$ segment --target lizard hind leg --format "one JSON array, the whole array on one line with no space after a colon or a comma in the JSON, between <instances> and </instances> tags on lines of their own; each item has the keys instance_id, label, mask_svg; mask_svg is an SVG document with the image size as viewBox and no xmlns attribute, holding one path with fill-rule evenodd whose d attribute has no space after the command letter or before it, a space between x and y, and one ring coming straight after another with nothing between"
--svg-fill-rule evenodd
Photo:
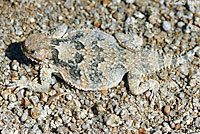
<instances>
[{"instance_id":1,"label":"lizard hind leg","mask_svg":"<svg viewBox=\"0 0 200 134\"><path fill-rule=\"evenodd\" d=\"M162 59L158 52L156 51L152 48L144 48L143 50L139 51L135 54L130 54L130 56L126 59L130 58L130 63L128 63L128 69L129 71L128 76L128 80L129 88L132 94L137 95L141 94L147 91L147 90L158 89L159 89L159 84L155 77L157 72L161 70L162 68Z\"/></svg>"},{"instance_id":2,"label":"lizard hind leg","mask_svg":"<svg viewBox=\"0 0 200 134\"><path fill-rule=\"evenodd\" d=\"M160 87L160 86L157 80L151 79L150 77L150 79L141 75L130 72L128 74L128 80L129 88L130 92L134 95L138 95L142 94L148 90L155 90L157 91Z\"/></svg>"}]
</instances>

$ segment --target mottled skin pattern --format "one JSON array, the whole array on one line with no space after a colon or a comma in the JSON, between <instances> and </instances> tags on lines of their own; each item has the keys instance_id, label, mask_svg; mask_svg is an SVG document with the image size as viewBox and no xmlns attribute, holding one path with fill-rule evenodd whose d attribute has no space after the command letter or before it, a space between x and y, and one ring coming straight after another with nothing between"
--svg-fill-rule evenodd
<instances>
[{"instance_id":1,"label":"mottled skin pattern","mask_svg":"<svg viewBox=\"0 0 200 134\"><path fill-rule=\"evenodd\" d=\"M51 68L51 73L56 72L63 80L79 89L86 90L94 90L107 89L116 86L122 79L125 73L128 71L124 64L126 62L126 58L123 56L127 51L118 45L113 37L98 30L79 30L81 31L72 32L63 36L62 38L50 38L42 34L36 34L29 36L24 45L22 49L25 55L29 58L39 63L45 67L44 72L47 68ZM48 79L46 74L42 71L41 74L41 79ZM42 75L45 74L45 76Z\"/></svg>"},{"instance_id":2,"label":"mottled skin pattern","mask_svg":"<svg viewBox=\"0 0 200 134\"><path fill-rule=\"evenodd\" d=\"M145 48L137 52L131 51L120 46L114 37L103 32L98 30L79 30L68 33L58 34L60 36L52 37L48 36L44 34L35 34L31 35L26 39L25 43L22 47L22 50L27 57L37 62L41 65L41 70L40 74L41 84L30 82L26 85L29 88L34 88L33 90L40 91L38 90L47 91L50 86L51 73L56 73L58 77L62 78L66 82L79 89L88 91L89 90L97 90L106 89L117 86L122 79L125 74L128 73L128 82L130 90L134 94L140 94L153 87L159 86L158 82L152 79L151 80L151 76L164 67L165 61L168 57L167 58L163 57L156 51L152 49ZM19 80L17 84L18 86L22 86Z\"/></svg>"},{"instance_id":3,"label":"mottled skin pattern","mask_svg":"<svg viewBox=\"0 0 200 134\"><path fill-rule=\"evenodd\" d=\"M58 51L52 58L56 67L64 80L68 82L76 87L80 89L87 90L92 90L105 89L110 88L117 85L121 80L123 76L128 70L123 66L123 60L120 55L123 50L117 45L113 37L109 36L102 32L96 30L90 31L92 30L87 30L83 31L79 31L73 32L68 35L64 35L62 39L52 39L51 45L54 46L51 51Z\"/></svg>"}]
</instances>

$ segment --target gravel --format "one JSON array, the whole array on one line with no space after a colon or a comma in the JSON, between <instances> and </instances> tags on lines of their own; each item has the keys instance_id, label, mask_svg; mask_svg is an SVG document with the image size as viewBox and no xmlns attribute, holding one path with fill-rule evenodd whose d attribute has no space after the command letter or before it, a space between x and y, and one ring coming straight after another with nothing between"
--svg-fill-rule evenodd
<instances>
[{"instance_id":1,"label":"gravel","mask_svg":"<svg viewBox=\"0 0 200 134\"><path fill-rule=\"evenodd\" d=\"M93 1L77 0L72 0L60 1L62 0L48 1L11 0L9 1L0 1L0 82L0 133L4 134L11 133L17 134L19 133L30 134L51 133L139 133L200 133L200 50L198 47L200 43L200 2L196 1L179 1L178 3L174 1L154 0L112 0ZM40 81L39 76L39 65L28 59L20 52L20 47L29 34L39 32L46 33L61 25L68 27L68 32L76 29L87 28L92 29L97 28L109 34L123 36L122 43L124 40L126 46L131 48L137 51L148 47L152 47L158 50L160 55L165 59L165 63L162 69L152 77L154 83L143 95L133 95L128 87L126 77L117 87L107 90L88 92L79 90L71 87L53 75L51 83L52 87L48 93L42 93L34 92L26 88L20 89L10 88L7 86L14 81L20 79L27 80L27 79ZM64 92L64 94L58 93Z\"/></svg>"},{"instance_id":2,"label":"gravel","mask_svg":"<svg viewBox=\"0 0 200 134\"><path fill-rule=\"evenodd\" d=\"M170 31L171 29L171 23L167 21L164 21L162 25L162 28L166 31Z\"/></svg>"}]
</instances>

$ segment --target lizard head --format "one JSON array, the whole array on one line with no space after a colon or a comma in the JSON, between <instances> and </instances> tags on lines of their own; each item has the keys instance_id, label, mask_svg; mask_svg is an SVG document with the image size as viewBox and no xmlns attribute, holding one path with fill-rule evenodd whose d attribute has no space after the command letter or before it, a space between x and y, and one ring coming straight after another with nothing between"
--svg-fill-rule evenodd
<instances>
[{"instance_id":1,"label":"lizard head","mask_svg":"<svg viewBox=\"0 0 200 134\"><path fill-rule=\"evenodd\" d=\"M51 51L50 38L47 37L47 35L39 33L37 34L33 34L28 37L25 41L25 42L22 46L21 48L26 57L37 62L41 61L48 58L51 58Z\"/></svg>"}]
</instances>

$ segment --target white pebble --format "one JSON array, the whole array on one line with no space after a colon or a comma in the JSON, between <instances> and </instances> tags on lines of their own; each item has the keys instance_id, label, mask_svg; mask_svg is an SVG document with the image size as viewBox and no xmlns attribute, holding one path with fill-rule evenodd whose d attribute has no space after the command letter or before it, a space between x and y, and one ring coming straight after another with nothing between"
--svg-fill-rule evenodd
<instances>
[{"instance_id":1,"label":"white pebble","mask_svg":"<svg viewBox=\"0 0 200 134\"><path fill-rule=\"evenodd\" d=\"M120 125L118 124L122 124L121 123L120 117L114 114L113 114L109 115L109 116L106 122L107 125L110 126L114 127Z\"/></svg>"},{"instance_id":2,"label":"white pebble","mask_svg":"<svg viewBox=\"0 0 200 134\"><path fill-rule=\"evenodd\" d=\"M63 17L61 16L60 15L58 19L60 20L63 20Z\"/></svg>"},{"instance_id":3,"label":"white pebble","mask_svg":"<svg viewBox=\"0 0 200 134\"><path fill-rule=\"evenodd\" d=\"M18 99L16 99L16 95L12 94L11 94L8 96L10 101L13 102L14 102Z\"/></svg>"},{"instance_id":4,"label":"white pebble","mask_svg":"<svg viewBox=\"0 0 200 134\"><path fill-rule=\"evenodd\" d=\"M179 22L178 23L178 27L182 28L185 24L185 23L181 21Z\"/></svg>"},{"instance_id":5,"label":"white pebble","mask_svg":"<svg viewBox=\"0 0 200 134\"><path fill-rule=\"evenodd\" d=\"M31 17L30 20L31 23L34 23L35 21L35 19Z\"/></svg>"},{"instance_id":6,"label":"white pebble","mask_svg":"<svg viewBox=\"0 0 200 134\"><path fill-rule=\"evenodd\" d=\"M136 12L134 15L139 18L141 19L145 17L144 14L143 14L140 12Z\"/></svg>"},{"instance_id":7,"label":"white pebble","mask_svg":"<svg viewBox=\"0 0 200 134\"><path fill-rule=\"evenodd\" d=\"M171 23L167 21L164 21L162 25L162 28L166 31L172 30L171 29Z\"/></svg>"},{"instance_id":8,"label":"white pebble","mask_svg":"<svg viewBox=\"0 0 200 134\"><path fill-rule=\"evenodd\" d=\"M126 4L127 3L131 4L136 1L134 0L126 0Z\"/></svg>"},{"instance_id":9,"label":"white pebble","mask_svg":"<svg viewBox=\"0 0 200 134\"><path fill-rule=\"evenodd\" d=\"M28 115L28 111L26 110L25 110L21 118L21 121L25 121L27 119Z\"/></svg>"},{"instance_id":10,"label":"white pebble","mask_svg":"<svg viewBox=\"0 0 200 134\"><path fill-rule=\"evenodd\" d=\"M196 128L200 128L200 117L196 118L195 122Z\"/></svg>"}]
</instances>

